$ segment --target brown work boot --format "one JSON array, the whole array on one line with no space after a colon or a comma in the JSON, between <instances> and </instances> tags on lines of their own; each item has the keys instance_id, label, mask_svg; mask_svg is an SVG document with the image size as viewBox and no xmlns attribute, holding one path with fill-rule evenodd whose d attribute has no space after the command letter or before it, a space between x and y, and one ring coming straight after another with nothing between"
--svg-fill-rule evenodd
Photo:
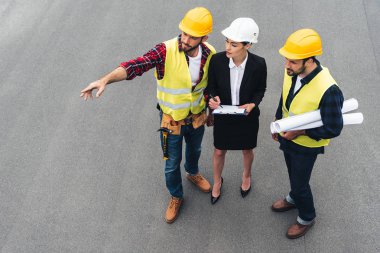
<instances>
[{"instance_id":1,"label":"brown work boot","mask_svg":"<svg viewBox=\"0 0 380 253\"><path fill-rule=\"evenodd\" d=\"M296 208L296 206L295 205L290 203L284 199L280 199L273 203L273 205L271 207L272 210L276 212L283 212Z\"/></svg>"},{"instance_id":2,"label":"brown work boot","mask_svg":"<svg viewBox=\"0 0 380 253\"><path fill-rule=\"evenodd\" d=\"M289 227L287 232L286 234L287 238L291 239L295 239L304 236L310 228L314 225L315 221L313 219L313 222L308 225L303 225L297 222L293 225Z\"/></svg>"},{"instance_id":3,"label":"brown work boot","mask_svg":"<svg viewBox=\"0 0 380 253\"><path fill-rule=\"evenodd\" d=\"M209 182L199 173L193 176L189 174L187 174L187 179L191 181L193 183L202 191L206 193L210 192L211 190L211 186Z\"/></svg>"},{"instance_id":4,"label":"brown work boot","mask_svg":"<svg viewBox=\"0 0 380 253\"><path fill-rule=\"evenodd\" d=\"M176 219L178 217L180 208L183 201L183 199L177 198L172 196L167 209L166 211L165 220L168 223L173 223Z\"/></svg>"}]
</instances>

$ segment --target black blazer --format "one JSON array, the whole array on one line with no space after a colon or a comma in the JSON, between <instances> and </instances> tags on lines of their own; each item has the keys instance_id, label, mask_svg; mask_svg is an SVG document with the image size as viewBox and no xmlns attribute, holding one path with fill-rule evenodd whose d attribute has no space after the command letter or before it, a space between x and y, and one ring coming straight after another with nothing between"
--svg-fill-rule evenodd
<instances>
[{"instance_id":1,"label":"black blazer","mask_svg":"<svg viewBox=\"0 0 380 253\"><path fill-rule=\"evenodd\" d=\"M258 116L260 112L258 107L264 96L266 89L267 69L265 59L252 53L248 52L248 57L244 72L240 89L239 99L240 105L251 103L255 103L255 108L251 111L250 115L254 115ZM219 96L222 104L228 105L232 105L231 93L230 76L229 59L225 52L219 52L211 57L208 73L208 85L206 90L207 94L210 94L214 96Z\"/></svg>"}]
</instances>

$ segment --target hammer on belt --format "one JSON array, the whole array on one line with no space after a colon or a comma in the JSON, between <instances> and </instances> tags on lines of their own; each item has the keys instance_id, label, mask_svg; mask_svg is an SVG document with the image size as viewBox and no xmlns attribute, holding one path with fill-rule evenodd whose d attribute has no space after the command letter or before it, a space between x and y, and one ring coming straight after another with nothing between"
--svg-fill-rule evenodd
<instances>
[{"instance_id":1,"label":"hammer on belt","mask_svg":"<svg viewBox=\"0 0 380 253\"><path fill-rule=\"evenodd\" d=\"M169 158L168 153L167 142L167 138L168 134L172 133L172 130L170 130L167 128L162 127L156 131L160 131L162 134L162 140L163 144L162 142L163 155L163 159L166 160Z\"/></svg>"}]
</instances>

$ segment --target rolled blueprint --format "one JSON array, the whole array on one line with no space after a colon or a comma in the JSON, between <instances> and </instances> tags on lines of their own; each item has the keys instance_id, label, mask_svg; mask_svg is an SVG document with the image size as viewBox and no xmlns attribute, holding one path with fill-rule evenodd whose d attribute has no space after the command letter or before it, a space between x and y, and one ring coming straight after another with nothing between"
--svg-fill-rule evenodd
<instances>
[{"instance_id":1,"label":"rolled blueprint","mask_svg":"<svg viewBox=\"0 0 380 253\"><path fill-rule=\"evenodd\" d=\"M277 133L285 131L292 129L321 120L320 110L316 110L316 111L309 112L293 116L292 116L272 122L270 127L272 133ZM344 101L342 109L342 113L346 113L347 112L352 111L358 108L358 102L356 99L352 98L345 101Z\"/></svg>"},{"instance_id":2,"label":"rolled blueprint","mask_svg":"<svg viewBox=\"0 0 380 253\"><path fill-rule=\"evenodd\" d=\"M270 125L270 130L272 134L275 133L277 133L275 129L274 130L274 126L273 121Z\"/></svg>"},{"instance_id":3,"label":"rolled blueprint","mask_svg":"<svg viewBox=\"0 0 380 253\"><path fill-rule=\"evenodd\" d=\"M358 102L355 98L351 98L347 100L346 100L343 102L342 111L343 114L347 112L348 112L358 109Z\"/></svg>"},{"instance_id":4,"label":"rolled blueprint","mask_svg":"<svg viewBox=\"0 0 380 253\"><path fill-rule=\"evenodd\" d=\"M343 124L345 125L360 124L363 122L364 118L362 113L350 113L346 114L343 114ZM323 125L323 123L321 120L319 121L314 122L304 125L294 128L287 130L289 131L302 130L315 128L319 127Z\"/></svg>"}]
</instances>

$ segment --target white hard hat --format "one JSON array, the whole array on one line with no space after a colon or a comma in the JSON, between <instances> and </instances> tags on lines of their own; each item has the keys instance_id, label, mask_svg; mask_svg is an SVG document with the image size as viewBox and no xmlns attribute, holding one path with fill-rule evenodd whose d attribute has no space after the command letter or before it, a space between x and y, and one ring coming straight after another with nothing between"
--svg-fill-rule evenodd
<instances>
[{"instance_id":1,"label":"white hard hat","mask_svg":"<svg viewBox=\"0 0 380 253\"><path fill-rule=\"evenodd\" d=\"M256 43L259 41L257 40L259 33L259 28L255 21L253 19L249 18L236 18L231 24L228 28L224 29L221 33L226 37L234 41L239 42L243 42Z\"/></svg>"}]
</instances>

